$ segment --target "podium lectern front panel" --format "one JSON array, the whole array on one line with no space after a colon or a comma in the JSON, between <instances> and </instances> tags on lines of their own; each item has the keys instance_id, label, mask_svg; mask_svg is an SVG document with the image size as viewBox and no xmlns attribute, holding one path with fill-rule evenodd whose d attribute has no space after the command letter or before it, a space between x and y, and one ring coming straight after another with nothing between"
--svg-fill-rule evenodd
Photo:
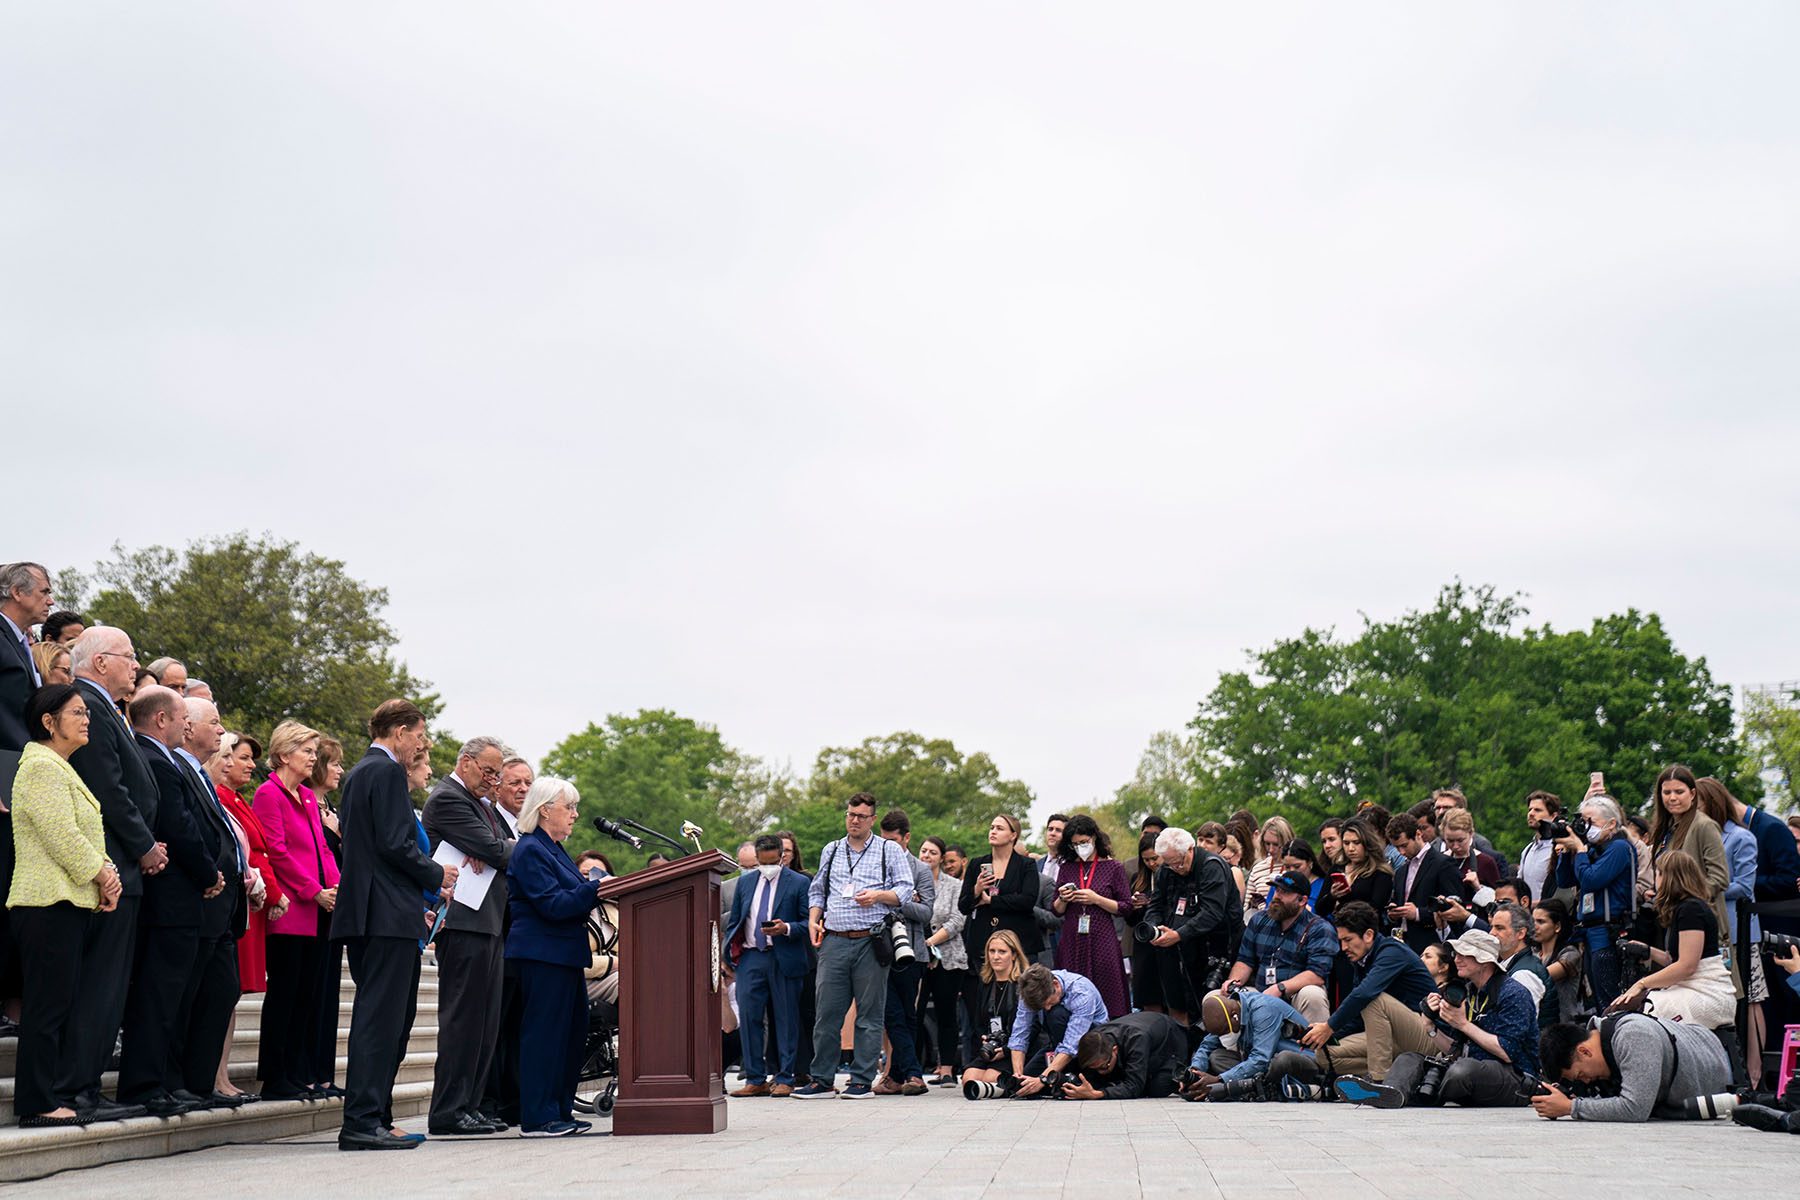
<instances>
[{"instance_id":1,"label":"podium lectern front panel","mask_svg":"<svg viewBox=\"0 0 1800 1200\"><path fill-rule=\"evenodd\" d=\"M618 903L620 939L620 1055L618 1095L612 1118L614 1135L720 1132L727 1126L720 1044L722 985L718 972L721 930L720 879L737 865L721 854L709 852L606 881L601 894Z\"/></svg>"}]
</instances>

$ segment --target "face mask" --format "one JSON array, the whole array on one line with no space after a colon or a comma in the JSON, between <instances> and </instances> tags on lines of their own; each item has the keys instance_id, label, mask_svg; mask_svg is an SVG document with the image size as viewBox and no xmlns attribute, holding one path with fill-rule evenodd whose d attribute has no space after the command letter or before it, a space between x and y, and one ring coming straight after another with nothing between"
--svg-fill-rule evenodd
<instances>
[{"instance_id":1,"label":"face mask","mask_svg":"<svg viewBox=\"0 0 1800 1200\"><path fill-rule=\"evenodd\" d=\"M1080 843L1075 845L1075 851L1079 858L1085 861L1093 858L1095 851L1094 843Z\"/></svg>"},{"instance_id":2,"label":"face mask","mask_svg":"<svg viewBox=\"0 0 1800 1200\"><path fill-rule=\"evenodd\" d=\"M779 863L775 864L759 864L757 869L765 879L773 880L779 875L782 869Z\"/></svg>"}]
</instances>

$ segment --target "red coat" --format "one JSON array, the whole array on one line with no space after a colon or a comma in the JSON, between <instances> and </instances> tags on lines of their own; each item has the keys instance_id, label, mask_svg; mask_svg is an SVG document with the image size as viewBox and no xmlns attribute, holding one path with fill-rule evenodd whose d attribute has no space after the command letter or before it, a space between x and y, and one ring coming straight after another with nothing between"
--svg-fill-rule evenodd
<instances>
[{"instance_id":1,"label":"red coat","mask_svg":"<svg viewBox=\"0 0 1800 1200\"><path fill-rule=\"evenodd\" d=\"M266 835L251 806L235 793L220 784L214 784L221 803L242 828L249 844L248 865L259 871L266 885L264 908L250 913L245 935L238 941L238 949L241 989L244 993L266 992L266 950L267 910L280 902L283 896L270 860Z\"/></svg>"}]
</instances>

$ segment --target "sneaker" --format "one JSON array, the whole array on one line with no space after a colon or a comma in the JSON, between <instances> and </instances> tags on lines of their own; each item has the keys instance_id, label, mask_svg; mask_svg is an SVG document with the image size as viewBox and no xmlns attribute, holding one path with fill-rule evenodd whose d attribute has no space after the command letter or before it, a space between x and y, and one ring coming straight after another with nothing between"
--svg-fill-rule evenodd
<instances>
[{"instance_id":1,"label":"sneaker","mask_svg":"<svg viewBox=\"0 0 1800 1200\"><path fill-rule=\"evenodd\" d=\"M868 1085L853 1082L842 1091L841 1098L848 1099L857 1099L870 1098L877 1093Z\"/></svg>"},{"instance_id":2,"label":"sneaker","mask_svg":"<svg viewBox=\"0 0 1800 1200\"><path fill-rule=\"evenodd\" d=\"M805 1099L837 1096L837 1090L833 1087L814 1081L802 1087L796 1088L792 1093L792 1097L796 1099Z\"/></svg>"},{"instance_id":3,"label":"sneaker","mask_svg":"<svg viewBox=\"0 0 1800 1200\"><path fill-rule=\"evenodd\" d=\"M1292 1075L1284 1075L1280 1081L1280 1099L1291 1102L1302 1102L1323 1099L1323 1089L1317 1084L1307 1082Z\"/></svg>"},{"instance_id":4,"label":"sneaker","mask_svg":"<svg viewBox=\"0 0 1800 1200\"><path fill-rule=\"evenodd\" d=\"M1362 1077L1340 1077L1335 1084L1336 1093L1343 1099L1359 1105L1367 1105L1384 1109L1396 1109L1403 1106L1405 1099L1398 1089L1371 1081Z\"/></svg>"}]
</instances>

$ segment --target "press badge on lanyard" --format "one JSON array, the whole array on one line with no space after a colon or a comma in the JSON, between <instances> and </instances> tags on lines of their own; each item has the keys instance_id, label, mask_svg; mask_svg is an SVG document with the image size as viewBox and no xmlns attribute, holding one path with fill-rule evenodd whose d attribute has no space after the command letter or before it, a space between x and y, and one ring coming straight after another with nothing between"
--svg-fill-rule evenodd
<instances>
[{"instance_id":1,"label":"press badge on lanyard","mask_svg":"<svg viewBox=\"0 0 1800 1200\"><path fill-rule=\"evenodd\" d=\"M1187 907L1187 897L1182 897L1177 899L1174 910L1174 915L1178 917L1184 915Z\"/></svg>"},{"instance_id":2,"label":"press badge on lanyard","mask_svg":"<svg viewBox=\"0 0 1800 1200\"><path fill-rule=\"evenodd\" d=\"M1087 935L1090 931L1090 914L1083 913L1079 916L1077 924L1077 930L1078 934Z\"/></svg>"}]
</instances>

